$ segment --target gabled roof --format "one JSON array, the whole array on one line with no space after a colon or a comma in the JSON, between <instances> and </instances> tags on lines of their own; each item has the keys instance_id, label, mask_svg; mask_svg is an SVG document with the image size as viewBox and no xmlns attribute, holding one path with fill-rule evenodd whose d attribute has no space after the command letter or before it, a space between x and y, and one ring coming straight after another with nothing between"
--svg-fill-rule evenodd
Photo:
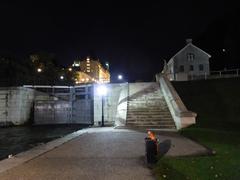
<instances>
[{"instance_id":1,"label":"gabled roof","mask_svg":"<svg viewBox=\"0 0 240 180\"><path fill-rule=\"evenodd\" d=\"M191 46L197 49L208 56L210 59L211 55L199 48L191 43L188 43L188 44L173 56L170 60L172 59L183 51L188 47Z\"/></svg>"}]
</instances>

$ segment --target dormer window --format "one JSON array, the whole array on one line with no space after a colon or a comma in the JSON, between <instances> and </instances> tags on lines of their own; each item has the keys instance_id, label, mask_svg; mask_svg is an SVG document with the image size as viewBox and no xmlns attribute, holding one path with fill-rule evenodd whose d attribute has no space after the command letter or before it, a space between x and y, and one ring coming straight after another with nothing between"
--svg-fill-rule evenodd
<instances>
[{"instance_id":1,"label":"dormer window","mask_svg":"<svg viewBox=\"0 0 240 180\"><path fill-rule=\"evenodd\" d=\"M189 61L193 61L195 57L196 56L192 53L187 53L187 60Z\"/></svg>"}]
</instances>

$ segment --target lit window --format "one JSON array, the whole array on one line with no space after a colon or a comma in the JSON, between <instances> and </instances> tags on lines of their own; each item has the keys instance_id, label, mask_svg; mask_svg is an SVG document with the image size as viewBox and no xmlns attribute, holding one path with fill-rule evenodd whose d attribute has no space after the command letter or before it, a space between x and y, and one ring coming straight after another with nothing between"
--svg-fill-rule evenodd
<instances>
[{"instance_id":1,"label":"lit window","mask_svg":"<svg viewBox=\"0 0 240 180\"><path fill-rule=\"evenodd\" d=\"M179 71L182 72L184 72L184 66L182 65L180 65Z\"/></svg>"},{"instance_id":2,"label":"lit window","mask_svg":"<svg viewBox=\"0 0 240 180\"><path fill-rule=\"evenodd\" d=\"M85 64L88 66L90 66L90 64Z\"/></svg>"},{"instance_id":3,"label":"lit window","mask_svg":"<svg viewBox=\"0 0 240 180\"><path fill-rule=\"evenodd\" d=\"M200 64L199 67L199 71L203 71L204 69L204 68L203 64Z\"/></svg>"},{"instance_id":4,"label":"lit window","mask_svg":"<svg viewBox=\"0 0 240 180\"><path fill-rule=\"evenodd\" d=\"M192 53L188 53L187 56L187 60L189 61L193 61L195 57L196 56Z\"/></svg>"}]
</instances>

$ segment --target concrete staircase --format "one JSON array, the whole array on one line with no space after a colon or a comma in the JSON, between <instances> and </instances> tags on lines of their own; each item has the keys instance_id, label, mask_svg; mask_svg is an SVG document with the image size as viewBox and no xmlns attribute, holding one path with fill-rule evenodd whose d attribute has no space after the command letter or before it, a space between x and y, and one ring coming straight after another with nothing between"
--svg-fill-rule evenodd
<instances>
[{"instance_id":1,"label":"concrete staircase","mask_svg":"<svg viewBox=\"0 0 240 180\"><path fill-rule=\"evenodd\" d=\"M126 123L127 127L139 128L150 129L174 130L176 130L176 127L169 110L158 83L153 83L148 87L139 92L136 93L130 96L128 102L127 120Z\"/></svg>"}]
</instances>

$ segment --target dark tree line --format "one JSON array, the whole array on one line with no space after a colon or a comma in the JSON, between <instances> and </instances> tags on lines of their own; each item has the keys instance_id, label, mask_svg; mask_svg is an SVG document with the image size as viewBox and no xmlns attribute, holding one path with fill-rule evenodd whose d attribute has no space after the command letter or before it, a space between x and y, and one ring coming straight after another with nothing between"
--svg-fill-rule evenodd
<instances>
[{"instance_id":1,"label":"dark tree line","mask_svg":"<svg viewBox=\"0 0 240 180\"><path fill-rule=\"evenodd\" d=\"M76 76L76 72L74 70L70 71L66 68L59 66L57 62L56 58L54 54L44 53L37 53L31 55L27 58L22 60L12 57L8 56L0 56L0 86L3 87L15 86L30 85L74 85L74 80Z\"/></svg>"}]
</instances>

